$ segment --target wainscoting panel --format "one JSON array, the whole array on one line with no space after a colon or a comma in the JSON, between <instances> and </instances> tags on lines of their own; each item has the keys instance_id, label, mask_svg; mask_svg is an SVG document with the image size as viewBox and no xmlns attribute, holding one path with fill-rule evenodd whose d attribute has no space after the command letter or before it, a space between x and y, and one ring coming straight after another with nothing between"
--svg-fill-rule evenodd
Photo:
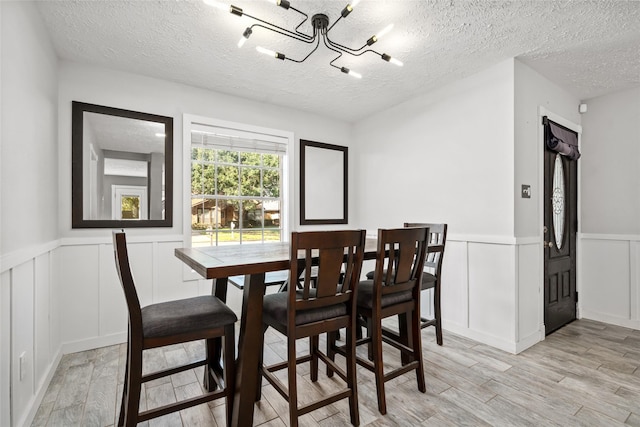
<instances>
[{"instance_id":1,"label":"wainscoting panel","mask_svg":"<svg viewBox=\"0 0 640 427\"><path fill-rule=\"evenodd\" d=\"M517 295L517 308L518 312L517 317L517 333L516 341L518 345L517 351L519 352L534 344L544 337L543 330L543 293L542 280L540 268L542 268L541 259L541 248L539 243L533 244L523 244L517 246L518 259L517 285L516 289Z\"/></svg>"},{"instance_id":2,"label":"wainscoting panel","mask_svg":"<svg viewBox=\"0 0 640 427\"><path fill-rule=\"evenodd\" d=\"M443 320L443 329L454 327L461 329L465 329L469 327L468 305L468 277L467 242L463 242L448 240L446 246L442 271L442 289L441 304Z\"/></svg>"},{"instance_id":3,"label":"wainscoting panel","mask_svg":"<svg viewBox=\"0 0 640 427\"><path fill-rule=\"evenodd\" d=\"M53 351L50 332L51 324L51 297L50 286L51 282L50 259L50 254L46 253L35 258L34 281L35 287L34 300L34 315L35 329L34 333L35 355L35 381L42 382L46 376L53 358ZM42 384L36 383L36 388Z\"/></svg>"},{"instance_id":4,"label":"wainscoting panel","mask_svg":"<svg viewBox=\"0 0 640 427\"><path fill-rule=\"evenodd\" d=\"M14 425L18 418L27 412L33 402L35 392L34 387L35 382L34 371L34 291L34 269L35 259L14 267L11 271L11 302L12 308L11 313L11 402ZM17 311L14 307L20 307Z\"/></svg>"},{"instance_id":5,"label":"wainscoting panel","mask_svg":"<svg viewBox=\"0 0 640 427\"><path fill-rule=\"evenodd\" d=\"M10 396L11 390L10 386L11 382L11 294L10 290L11 284L11 271L7 270L0 273L0 425L5 426L10 426L11 406Z\"/></svg>"},{"instance_id":6,"label":"wainscoting panel","mask_svg":"<svg viewBox=\"0 0 640 427\"><path fill-rule=\"evenodd\" d=\"M99 286L99 302L100 306L99 321L99 326L100 336L105 336L126 333L127 329L127 309L124 294L116 271L113 244L103 244L99 246L100 253L99 276L98 274ZM145 288L144 283L137 283L139 289L145 289L150 296L151 292L150 281ZM134 279L139 279L135 275Z\"/></svg>"},{"instance_id":7,"label":"wainscoting panel","mask_svg":"<svg viewBox=\"0 0 640 427\"><path fill-rule=\"evenodd\" d=\"M155 250L157 266L155 270L159 277L157 285L154 289L155 295L155 302L164 301L182 298L197 296L199 291L198 286L198 281L193 281L183 282L182 269L184 263L177 258L174 253L175 248L182 247L183 242L158 242ZM210 286L207 293L211 292Z\"/></svg>"},{"instance_id":8,"label":"wainscoting panel","mask_svg":"<svg viewBox=\"0 0 640 427\"><path fill-rule=\"evenodd\" d=\"M61 339L63 343L80 341L99 336L100 332L99 323L100 306L99 301L100 270L99 265L99 245L79 245L77 246L63 246L59 249L60 253L60 279L61 329Z\"/></svg>"},{"instance_id":9,"label":"wainscoting panel","mask_svg":"<svg viewBox=\"0 0 640 427\"><path fill-rule=\"evenodd\" d=\"M638 295L640 287L638 277L638 270L640 263L640 257L638 253L638 245L640 240L639 236L615 236L583 235L581 241L581 266L579 286L579 302L581 317L633 328L640 329L640 319L638 313Z\"/></svg>"},{"instance_id":10,"label":"wainscoting panel","mask_svg":"<svg viewBox=\"0 0 640 427\"><path fill-rule=\"evenodd\" d=\"M516 303L515 292L515 261L515 245L505 245L474 243L469 243L468 252L469 287L469 328L513 346L515 342Z\"/></svg>"}]
</instances>

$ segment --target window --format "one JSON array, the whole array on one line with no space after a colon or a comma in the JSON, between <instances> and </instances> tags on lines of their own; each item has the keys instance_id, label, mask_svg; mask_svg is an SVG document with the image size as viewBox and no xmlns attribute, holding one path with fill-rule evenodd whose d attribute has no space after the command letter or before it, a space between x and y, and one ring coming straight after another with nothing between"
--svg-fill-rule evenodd
<instances>
[{"instance_id":1,"label":"window","mask_svg":"<svg viewBox=\"0 0 640 427\"><path fill-rule=\"evenodd\" d=\"M285 184L289 182L286 176L287 170L289 138L257 132L248 132L242 129L207 125L192 122L189 127L190 149L190 190L189 210L191 243L193 247L214 245L258 243L285 240L288 212L285 199L288 192Z\"/></svg>"}]
</instances>

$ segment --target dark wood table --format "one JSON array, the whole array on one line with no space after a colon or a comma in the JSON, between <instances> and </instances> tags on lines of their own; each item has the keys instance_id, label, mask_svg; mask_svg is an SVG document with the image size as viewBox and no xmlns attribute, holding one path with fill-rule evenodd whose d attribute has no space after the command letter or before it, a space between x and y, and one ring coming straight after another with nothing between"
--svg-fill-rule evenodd
<instances>
[{"instance_id":1,"label":"dark wood table","mask_svg":"<svg viewBox=\"0 0 640 427\"><path fill-rule=\"evenodd\" d=\"M278 243L251 244L189 248L175 248L175 256L184 262L203 277L209 279L214 279L212 291L221 300L226 301L227 281L229 276L245 275L244 283L237 362L237 378L232 420L233 426L251 426L253 422L253 410L258 387L260 355L263 344L262 315L262 300L265 290L265 272L288 270L290 262L290 245L287 241ZM376 238L367 238L365 246L364 260L376 259L377 243ZM429 246L429 250L436 250L437 246Z\"/></svg>"}]
</instances>

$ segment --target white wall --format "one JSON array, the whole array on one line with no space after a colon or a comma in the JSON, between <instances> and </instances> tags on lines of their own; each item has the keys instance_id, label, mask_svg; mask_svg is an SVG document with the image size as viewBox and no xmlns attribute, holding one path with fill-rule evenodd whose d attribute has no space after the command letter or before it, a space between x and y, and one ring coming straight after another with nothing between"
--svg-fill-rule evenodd
<instances>
[{"instance_id":1,"label":"white wall","mask_svg":"<svg viewBox=\"0 0 640 427\"><path fill-rule=\"evenodd\" d=\"M20 4L16 2L2 2L2 131L2 174L0 183L4 208L2 216L2 239L0 245L0 253L4 254L57 239L58 192L57 171L58 144L56 139L57 125L57 60L37 10L33 4Z\"/></svg>"},{"instance_id":2,"label":"white wall","mask_svg":"<svg viewBox=\"0 0 640 427\"><path fill-rule=\"evenodd\" d=\"M581 150L581 181L583 188L587 190L582 195L582 232L596 234L640 235L640 87L587 100L588 111L583 116L583 134Z\"/></svg>"},{"instance_id":3,"label":"white wall","mask_svg":"<svg viewBox=\"0 0 640 427\"><path fill-rule=\"evenodd\" d=\"M0 2L1 28L1 119L0 192L2 200L0 258L0 319L2 323L0 353L0 426L19 425L29 422L34 405L42 395L57 364L60 346L59 339L58 308L55 297L55 281L51 272L51 259L58 244L58 225L57 60L38 12L32 3L20 2ZM20 359L22 355L22 376L20 372Z\"/></svg>"},{"instance_id":4,"label":"white wall","mask_svg":"<svg viewBox=\"0 0 640 427\"><path fill-rule=\"evenodd\" d=\"M580 306L583 317L633 328L640 329L640 87L587 100L588 111L583 116L583 127L581 167L580 175L582 188L581 218L582 222L582 256Z\"/></svg>"},{"instance_id":5,"label":"white wall","mask_svg":"<svg viewBox=\"0 0 640 427\"><path fill-rule=\"evenodd\" d=\"M514 231L514 146L513 142L514 110L514 60L507 60L475 75L372 116L355 124L354 134L358 152L354 177L358 190L354 196L356 208L356 224L374 232L376 228L402 226L402 222L446 222L449 226L448 244L444 262L442 299L444 328L510 351L516 351L514 324L516 305L515 289L516 261Z\"/></svg>"}]
</instances>

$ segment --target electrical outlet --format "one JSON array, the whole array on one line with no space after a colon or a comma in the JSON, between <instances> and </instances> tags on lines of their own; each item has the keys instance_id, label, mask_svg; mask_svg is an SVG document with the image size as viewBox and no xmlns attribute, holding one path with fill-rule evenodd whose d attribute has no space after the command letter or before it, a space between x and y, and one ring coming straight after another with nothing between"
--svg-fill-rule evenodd
<instances>
[{"instance_id":1,"label":"electrical outlet","mask_svg":"<svg viewBox=\"0 0 640 427\"><path fill-rule=\"evenodd\" d=\"M22 352L22 353L19 358L19 375L20 381L24 380L24 379L26 375L26 366L27 362L26 357L26 352Z\"/></svg>"}]
</instances>

